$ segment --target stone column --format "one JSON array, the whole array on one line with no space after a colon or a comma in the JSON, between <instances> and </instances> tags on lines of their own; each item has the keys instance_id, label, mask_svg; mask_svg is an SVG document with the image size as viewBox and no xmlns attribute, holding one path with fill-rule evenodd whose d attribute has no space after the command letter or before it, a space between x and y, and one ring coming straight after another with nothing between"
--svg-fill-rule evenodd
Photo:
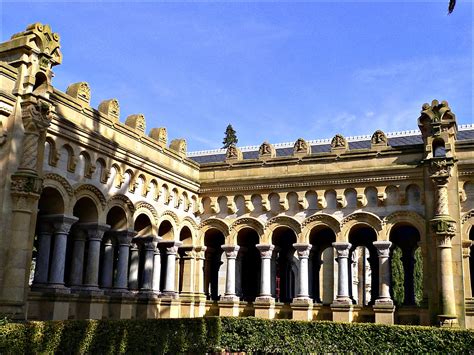
<instances>
[{"instance_id":1,"label":"stone column","mask_svg":"<svg viewBox=\"0 0 474 355\"><path fill-rule=\"evenodd\" d=\"M82 225L77 224L73 229L71 233L73 240L73 244L72 259L70 273L70 284L73 288L77 287L81 287L83 284L83 273L84 263L85 245L87 236L86 232L82 229Z\"/></svg>"},{"instance_id":2,"label":"stone column","mask_svg":"<svg viewBox=\"0 0 474 355\"><path fill-rule=\"evenodd\" d=\"M352 304L349 294L348 260L350 249L352 245L350 243L342 242L335 242L331 244L336 249L338 266L338 290L336 298L334 301L335 304Z\"/></svg>"},{"instance_id":3,"label":"stone column","mask_svg":"<svg viewBox=\"0 0 474 355\"><path fill-rule=\"evenodd\" d=\"M308 262L310 251L313 245L309 244L302 244L296 243L292 245L296 250L298 254L299 260L299 292L296 298L298 300L303 300L310 301L309 294L309 289L308 266Z\"/></svg>"},{"instance_id":4,"label":"stone column","mask_svg":"<svg viewBox=\"0 0 474 355\"><path fill-rule=\"evenodd\" d=\"M436 239L439 252L439 271L438 269L440 284L439 290L440 294L441 312L438 316L441 326L458 326L458 321L456 311L454 286L452 260L452 248L451 241L456 233L456 221L450 217L449 208L448 183L450 175L450 171L454 163L452 158L444 158L440 159L433 159L430 163L430 172L436 194L435 205L435 217L429 221L433 235Z\"/></svg>"},{"instance_id":5,"label":"stone column","mask_svg":"<svg viewBox=\"0 0 474 355\"><path fill-rule=\"evenodd\" d=\"M238 300L235 291L236 264L237 255L240 247L236 245L223 245L222 248L226 255L227 261L226 278L226 282L225 295L221 300Z\"/></svg>"},{"instance_id":6,"label":"stone column","mask_svg":"<svg viewBox=\"0 0 474 355\"><path fill-rule=\"evenodd\" d=\"M179 249L180 263L180 267L179 274L182 278L180 281L181 285L180 294L190 296L194 294L195 268L195 249L191 246L184 246Z\"/></svg>"},{"instance_id":7,"label":"stone column","mask_svg":"<svg viewBox=\"0 0 474 355\"><path fill-rule=\"evenodd\" d=\"M49 283L51 287L60 288L64 287L64 274L66 258L67 237L71 228L72 224L76 222L79 218L73 217L60 216L53 224L54 236L53 259L52 257L51 271L49 277Z\"/></svg>"},{"instance_id":8,"label":"stone column","mask_svg":"<svg viewBox=\"0 0 474 355\"><path fill-rule=\"evenodd\" d=\"M143 277L141 291L148 292L152 291L153 281L153 269L155 244L152 236L145 238L144 245L144 259Z\"/></svg>"},{"instance_id":9,"label":"stone column","mask_svg":"<svg viewBox=\"0 0 474 355\"><path fill-rule=\"evenodd\" d=\"M390 265L389 260L390 248L392 244L390 241L374 241L373 244L377 250L379 261L379 292L378 297L375 302L377 304L388 304L393 305L393 302L390 296Z\"/></svg>"},{"instance_id":10,"label":"stone column","mask_svg":"<svg viewBox=\"0 0 474 355\"><path fill-rule=\"evenodd\" d=\"M165 283L162 295L173 298L179 297L175 290L175 281L176 259L176 254L178 250L179 246L181 246L182 242L177 241L175 242L160 242L166 247L167 266L166 268Z\"/></svg>"},{"instance_id":11,"label":"stone column","mask_svg":"<svg viewBox=\"0 0 474 355\"><path fill-rule=\"evenodd\" d=\"M154 243L153 258L153 271L152 290L155 294L159 294L160 293L160 289L161 263L161 257L159 249L157 246L159 241L163 238L159 237L155 237Z\"/></svg>"},{"instance_id":12,"label":"stone column","mask_svg":"<svg viewBox=\"0 0 474 355\"><path fill-rule=\"evenodd\" d=\"M130 260L129 281L129 289L132 290L138 290L139 285L138 284L138 280L139 258L139 250L136 239L131 245L130 250Z\"/></svg>"},{"instance_id":13,"label":"stone column","mask_svg":"<svg viewBox=\"0 0 474 355\"><path fill-rule=\"evenodd\" d=\"M261 276L260 295L256 299L260 301L273 300L271 289L271 264L272 252L274 248L274 245L257 244L256 247L260 251L261 259Z\"/></svg>"},{"instance_id":14,"label":"stone column","mask_svg":"<svg viewBox=\"0 0 474 355\"><path fill-rule=\"evenodd\" d=\"M118 255L117 270L116 276L114 284L114 291L123 292L128 291L128 270L129 256L130 244L131 240L135 234L135 232L127 231L117 232L117 239L119 251Z\"/></svg>"},{"instance_id":15,"label":"stone column","mask_svg":"<svg viewBox=\"0 0 474 355\"><path fill-rule=\"evenodd\" d=\"M48 278L49 264L51 244L52 230L51 222L40 219L38 223L39 227L37 232L38 244L38 250L36 260L35 272L34 276L33 285L35 287L40 287L45 286L48 282Z\"/></svg>"},{"instance_id":16,"label":"stone column","mask_svg":"<svg viewBox=\"0 0 474 355\"><path fill-rule=\"evenodd\" d=\"M87 230L88 238L88 250L86 270L84 285L89 291L98 290L98 278L99 274L100 254L100 249L102 238L104 234L111 226L106 225L95 224L88 226Z\"/></svg>"},{"instance_id":17,"label":"stone column","mask_svg":"<svg viewBox=\"0 0 474 355\"><path fill-rule=\"evenodd\" d=\"M104 288L109 289L112 287L113 273L114 251L114 245L110 234L104 242L104 250L102 266L101 281L101 287Z\"/></svg>"},{"instance_id":18,"label":"stone column","mask_svg":"<svg viewBox=\"0 0 474 355\"><path fill-rule=\"evenodd\" d=\"M205 258L205 254L207 247L203 246L195 248L196 254L195 253L196 258L196 262L195 283L195 293L196 293L200 296L205 294L204 288L205 282L205 277L204 273L205 271L204 266Z\"/></svg>"}]
</instances>

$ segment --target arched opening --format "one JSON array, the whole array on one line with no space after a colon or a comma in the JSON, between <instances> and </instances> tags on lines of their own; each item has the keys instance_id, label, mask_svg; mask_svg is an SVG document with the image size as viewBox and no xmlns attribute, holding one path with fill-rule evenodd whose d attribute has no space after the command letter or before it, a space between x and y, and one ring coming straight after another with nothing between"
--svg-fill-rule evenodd
<instances>
[{"instance_id":1,"label":"arched opening","mask_svg":"<svg viewBox=\"0 0 474 355\"><path fill-rule=\"evenodd\" d=\"M418 247L420 239L420 234L416 228L407 224L397 224L390 230L390 240L393 244L391 250L391 259L392 279L391 286L392 298L397 306L404 305L419 305L422 300L423 295L422 282L422 265L421 254Z\"/></svg>"},{"instance_id":2,"label":"arched opening","mask_svg":"<svg viewBox=\"0 0 474 355\"><path fill-rule=\"evenodd\" d=\"M165 220L161 222L161 223L158 230L158 234L162 239L162 241L174 241L174 235L173 226L170 221Z\"/></svg>"},{"instance_id":3,"label":"arched opening","mask_svg":"<svg viewBox=\"0 0 474 355\"><path fill-rule=\"evenodd\" d=\"M131 249L130 256L129 285L130 289L135 290L142 288L143 284L144 269L145 263L144 239L153 235L153 227L150 219L148 215L141 213L136 217L134 224L134 230L137 234L134 240L136 247Z\"/></svg>"},{"instance_id":4,"label":"arched opening","mask_svg":"<svg viewBox=\"0 0 474 355\"><path fill-rule=\"evenodd\" d=\"M470 272L471 294L474 298L474 228L472 225L469 232L469 238L473 243L471 244L470 251L469 262Z\"/></svg>"},{"instance_id":5,"label":"arched opening","mask_svg":"<svg viewBox=\"0 0 474 355\"><path fill-rule=\"evenodd\" d=\"M335 260L334 250L331 244L336 241L335 233L327 226L319 225L311 230L309 238L310 244L312 245L309 264L310 294L315 303L321 303L327 305L332 303L335 298L335 294L337 282L335 282L335 275L337 275L337 264Z\"/></svg>"},{"instance_id":6,"label":"arched opening","mask_svg":"<svg viewBox=\"0 0 474 355\"><path fill-rule=\"evenodd\" d=\"M260 253L256 246L259 242L259 237L257 232L251 228L243 228L238 232L237 243L240 248L237 255L236 274L236 294L243 300L253 302L259 293L260 277L261 269Z\"/></svg>"},{"instance_id":7,"label":"arched opening","mask_svg":"<svg viewBox=\"0 0 474 355\"><path fill-rule=\"evenodd\" d=\"M204 286L207 299L214 300L218 300L221 293L224 293L225 268L223 266L223 253L222 246L225 241L224 235L217 229L212 228L205 232L204 243L207 248L205 254L204 279Z\"/></svg>"},{"instance_id":8,"label":"arched opening","mask_svg":"<svg viewBox=\"0 0 474 355\"><path fill-rule=\"evenodd\" d=\"M350 250L351 264L349 268L349 287L350 295L354 303L362 306L373 305L378 296L378 288L379 282L378 278L379 272L377 251L373 244L377 239L377 234L373 228L362 224L357 224L349 231L349 241L352 245Z\"/></svg>"},{"instance_id":9,"label":"arched opening","mask_svg":"<svg viewBox=\"0 0 474 355\"><path fill-rule=\"evenodd\" d=\"M84 223L97 222L98 218L98 211L96 205L92 199L88 197L83 197L78 200L74 206L73 211L73 215L79 218L78 223Z\"/></svg>"},{"instance_id":10,"label":"arched opening","mask_svg":"<svg viewBox=\"0 0 474 355\"><path fill-rule=\"evenodd\" d=\"M296 295L296 288L298 273L298 260L295 256L295 250L292 244L296 243L296 234L288 227L282 226L274 229L272 236L272 244L275 245L274 258L272 258L272 282L274 279L274 297L281 302L291 302Z\"/></svg>"},{"instance_id":11,"label":"arched opening","mask_svg":"<svg viewBox=\"0 0 474 355\"><path fill-rule=\"evenodd\" d=\"M54 241L52 221L48 217L55 215L64 215L64 202L59 191L50 187L45 187L41 194L38 205L38 215L34 240L34 245L32 255L32 261L30 271L29 284L41 285L48 283L48 277L53 255Z\"/></svg>"},{"instance_id":12,"label":"arched opening","mask_svg":"<svg viewBox=\"0 0 474 355\"><path fill-rule=\"evenodd\" d=\"M46 75L42 72L38 72L35 76L35 81L32 92L36 95L43 95L47 92L48 86L48 81Z\"/></svg>"},{"instance_id":13,"label":"arched opening","mask_svg":"<svg viewBox=\"0 0 474 355\"><path fill-rule=\"evenodd\" d=\"M433 152L433 156L436 157L443 158L441 157L446 157L446 151L444 139L438 138L434 140L432 144Z\"/></svg>"},{"instance_id":14,"label":"arched opening","mask_svg":"<svg viewBox=\"0 0 474 355\"><path fill-rule=\"evenodd\" d=\"M118 206L113 206L109 211L106 218L106 223L111 226L110 227L110 231L122 231L127 229L127 218L124 209Z\"/></svg>"}]
</instances>

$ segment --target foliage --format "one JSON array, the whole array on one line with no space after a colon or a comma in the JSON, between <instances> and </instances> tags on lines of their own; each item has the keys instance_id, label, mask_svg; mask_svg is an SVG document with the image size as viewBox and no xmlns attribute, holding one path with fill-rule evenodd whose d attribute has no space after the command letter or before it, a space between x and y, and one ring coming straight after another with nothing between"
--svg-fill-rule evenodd
<instances>
[{"instance_id":1,"label":"foliage","mask_svg":"<svg viewBox=\"0 0 474 355\"><path fill-rule=\"evenodd\" d=\"M284 320L268 320L252 318L213 318L138 320L112 320L56 321L17 323L11 323L0 326L0 353L186 353L199 353L227 351L260 352L266 353L351 352L363 353L368 352L435 352L440 351L444 353L467 351L474 348L474 332L466 330L455 330L430 327L398 326L389 326L373 324L357 324L326 322L308 322Z\"/></svg>"},{"instance_id":2,"label":"foliage","mask_svg":"<svg viewBox=\"0 0 474 355\"><path fill-rule=\"evenodd\" d=\"M399 306L399 305L403 304L404 298L404 273L403 264L401 259L402 255L402 251L399 247L395 247L392 256L391 260L392 278L392 282L391 282L393 293L393 298L395 305Z\"/></svg>"},{"instance_id":3,"label":"foliage","mask_svg":"<svg viewBox=\"0 0 474 355\"><path fill-rule=\"evenodd\" d=\"M223 149L227 149L230 145L239 143L238 142L238 139L236 135L236 131L233 128L231 124L229 124L226 129L225 134L225 136L223 142Z\"/></svg>"},{"instance_id":4,"label":"foliage","mask_svg":"<svg viewBox=\"0 0 474 355\"><path fill-rule=\"evenodd\" d=\"M417 248L415 252L415 263L414 272L415 294L415 299L416 305L420 305L423 299L423 261L421 252L421 248Z\"/></svg>"}]
</instances>

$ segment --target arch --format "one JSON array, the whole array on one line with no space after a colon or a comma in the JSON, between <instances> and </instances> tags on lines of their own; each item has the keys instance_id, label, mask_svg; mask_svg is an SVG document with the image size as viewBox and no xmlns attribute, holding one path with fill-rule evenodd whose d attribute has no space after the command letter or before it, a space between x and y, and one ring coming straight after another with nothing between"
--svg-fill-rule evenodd
<instances>
[{"instance_id":1,"label":"arch","mask_svg":"<svg viewBox=\"0 0 474 355\"><path fill-rule=\"evenodd\" d=\"M412 211L396 211L385 217L383 221L385 228L385 234L389 236L393 227L398 224L403 223L401 224L413 225L418 231L422 240L424 239L426 224L424 217L417 213Z\"/></svg>"},{"instance_id":2,"label":"arch","mask_svg":"<svg viewBox=\"0 0 474 355\"><path fill-rule=\"evenodd\" d=\"M465 239L469 239L469 236L472 228L474 224L474 209L471 209L461 217L461 223L463 227L464 232L462 238Z\"/></svg>"},{"instance_id":3,"label":"arch","mask_svg":"<svg viewBox=\"0 0 474 355\"><path fill-rule=\"evenodd\" d=\"M188 216L187 216L183 218L180 224L180 228L181 227L185 225L189 226L190 228L196 232L199 230L199 226L196 222L195 220Z\"/></svg>"},{"instance_id":4,"label":"arch","mask_svg":"<svg viewBox=\"0 0 474 355\"><path fill-rule=\"evenodd\" d=\"M159 222L161 223L162 220L169 220L174 226L174 227L176 231L180 223L179 220L179 218L176 213L170 210L166 210L160 215Z\"/></svg>"},{"instance_id":5,"label":"arch","mask_svg":"<svg viewBox=\"0 0 474 355\"><path fill-rule=\"evenodd\" d=\"M137 234L137 236L142 237L146 237L151 235L155 235L155 229L153 225L152 219L150 218L149 214L144 211L142 211L137 213L136 217L134 219L134 225L133 229Z\"/></svg>"},{"instance_id":6,"label":"arch","mask_svg":"<svg viewBox=\"0 0 474 355\"><path fill-rule=\"evenodd\" d=\"M53 186L54 187L45 187L41 193L40 198L38 204L38 215L49 215L64 214L65 208L65 201L63 195L60 190Z\"/></svg>"},{"instance_id":7,"label":"arch","mask_svg":"<svg viewBox=\"0 0 474 355\"><path fill-rule=\"evenodd\" d=\"M53 187L59 190L63 197L65 201L69 200L69 198L74 196L74 189L64 177L60 175L52 173L49 173L44 175L43 180L43 187Z\"/></svg>"},{"instance_id":8,"label":"arch","mask_svg":"<svg viewBox=\"0 0 474 355\"><path fill-rule=\"evenodd\" d=\"M61 146L59 159L60 163L58 167L59 171L63 169L69 172L75 173L75 167L76 169L77 160L75 152L71 145L67 143L66 143ZM65 152L66 154L63 153Z\"/></svg>"},{"instance_id":9,"label":"arch","mask_svg":"<svg viewBox=\"0 0 474 355\"><path fill-rule=\"evenodd\" d=\"M124 181L124 175L122 174L122 170L120 166L116 163L113 163L111 167L111 175L112 177L111 182L113 183L113 187L118 188L120 188L122 185ZM115 170L115 174L114 172Z\"/></svg>"},{"instance_id":10,"label":"arch","mask_svg":"<svg viewBox=\"0 0 474 355\"><path fill-rule=\"evenodd\" d=\"M75 201L79 200L82 196L87 196L91 198L95 201L97 206L101 206L102 208L97 210L104 210L106 206L107 202L105 197L103 193L95 186L90 184L81 184L74 189Z\"/></svg>"},{"instance_id":11,"label":"arch","mask_svg":"<svg viewBox=\"0 0 474 355\"><path fill-rule=\"evenodd\" d=\"M304 220L301 225L301 243L308 243L310 234L312 229L319 226L324 226L328 227L333 231L335 235L339 234L341 229L339 220L332 216L327 214L322 213L320 214L312 215Z\"/></svg>"},{"instance_id":12,"label":"arch","mask_svg":"<svg viewBox=\"0 0 474 355\"><path fill-rule=\"evenodd\" d=\"M408 204L412 206L418 206L422 204L422 199L421 190L418 184L411 184L406 187L406 194L405 194Z\"/></svg>"},{"instance_id":13,"label":"arch","mask_svg":"<svg viewBox=\"0 0 474 355\"><path fill-rule=\"evenodd\" d=\"M114 207L118 207L122 208L125 212L129 226L130 229L133 229L133 226L131 222L133 221L133 216L135 212L135 208L131 200L126 196L121 194L116 194L118 195L115 195L108 201L106 209L107 213Z\"/></svg>"},{"instance_id":14,"label":"arch","mask_svg":"<svg viewBox=\"0 0 474 355\"><path fill-rule=\"evenodd\" d=\"M74 204L73 209L73 216L77 217L79 218L78 223L85 223L98 222L99 218L99 212L100 210L95 200L89 195L83 195L78 197Z\"/></svg>"},{"instance_id":15,"label":"arch","mask_svg":"<svg viewBox=\"0 0 474 355\"><path fill-rule=\"evenodd\" d=\"M49 85L47 76L43 72L39 71L38 71L35 76L35 80L32 92L37 95L43 95L48 91L48 87Z\"/></svg>"},{"instance_id":16,"label":"arch","mask_svg":"<svg viewBox=\"0 0 474 355\"><path fill-rule=\"evenodd\" d=\"M97 174L98 180L102 183L107 183L108 177L106 173L107 168L107 164L104 158L100 157L98 159L97 157L95 164L97 168Z\"/></svg>"},{"instance_id":17,"label":"arch","mask_svg":"<svg viewBox=\"0 0 474 355\"><path fill-rule=\"evenodd\" d=\"M445 143L443 139L438 137L439 138L434 139L432 143L433 158L434 157L446 157L446 152Z\"/></svg>"},{"instance_id":18,"label":"arch","mask_svg":"<svg viewBox=\"0 0 474 355\"><path fill-rule=\"evenodd\" d=\"M231 224L229 230L232 232L238 233L241 229L245 228L249 228L254 229L258 234L260 238L264 233L265 227L263 223L259 220L257 218L249 217L244 217L236 220Z\"/></svg>"},{"instance_id":19,"label":"arch","mask_svg":"<svg viewBox=\"0 0 474 355\"><path fill-rule=\"evenodd\" d=\"M217 218L209 218L199 224L199 229L202 234L203 234L208 230L213 228L218 230L226 237L228 236L230 231L227 223Z\"/></svg>"},{"instance_id":20,"label":"arch","mask_svg":"<svg viewBox=\"0 0 474 355\"><path fill-rule=\"evenodd\" d=\"M49 165L55 167L56 167L59 159L59 152L58 152L55 140L51 136L47 136L49 137L46 137L45 144L49 144L49 153L46 157L46 145L45 148L45 157L47 158L48 164Z\"/></svg>"},{"instance_id":21,"label":"arch","mask_svg":"<svg viewBox=\"0 0 474 355\"><path fill-rule=\"evenodd\" d=\"M356 225L361 224L366 225L373 228L377 235L377 240L385 240L385 236L383 232L384 223L378 216L372 213L368 212L354 212L343 219L340 224L341 226L341 237L343 241L347 241L349 237L349 233L352 228Z\"/></svg>"},{"instance_id":22,"label":"arch","mask_svg":"<svg viewBox=\"0 0 474 355\"><path fill-rule=\"evenodd\" d=\"M157 180L154 178L153 177L150 181L148 186L151 193L150 195L153 200L157 201L159 197L159 187Z\"/></svg>"},{"instance_id":23,"label":"arch","mask_svg":"<svg viewBox=\"0 0 474 355\"><path fill-rule=\"evenodd\" d=\"M126 211L123 207L119 205L115 205L110 208L107 212L106 217L106 223L111 227L110 231L119 231L128 230L130 226L129 225L129 215L127 215Z\"/></svg>"},{"instance_id":24,"label":"arch","mask_svg":"<svg viewBox=\"0 0 474 355\"><path fill-rule=\"evenodd\" d=\"M286 216L277 216L272 218L266 223L265 227L267 231L268 234L270 234L277 228L283 226L285 226L289 228L294 232L296 236L300 235L301 231L301 225L299 221L292 217Z\"/></svg>"},{"instance_id":25,"label":"arch","mask_svg":"<svg viewBox=\"0 0 474 355\"><path fill-rule=\"evenodd\" d=\"M190 226L185 225L183 226L182 226L179 232L179 240L183 243L182 246L187 247L194 245L194 234L191 228L188 227Z\"/></svg>"},{"instance_id":26,"label":"arch","mask_svg":"<svg viewBox=\"0 0 474 355\"><path fill-rule=\"evenodd\" d=\"M353 188L346 188L344 192L344 197L346 201L346 208L351 209L353 209L357 208L357 191Z\"/></svg>"},{"instance_id":27,"label":"arch","mask_svg":"<svg viewBox=\"0 0 474 355\"><path fill-rule=\"evenodd\" d=\"M158 227L158 236L162 238L163 241L174 241L177 235L176 230L176 226L168 219L164 219L159 222Z\"/></svg>"}]
</instances>

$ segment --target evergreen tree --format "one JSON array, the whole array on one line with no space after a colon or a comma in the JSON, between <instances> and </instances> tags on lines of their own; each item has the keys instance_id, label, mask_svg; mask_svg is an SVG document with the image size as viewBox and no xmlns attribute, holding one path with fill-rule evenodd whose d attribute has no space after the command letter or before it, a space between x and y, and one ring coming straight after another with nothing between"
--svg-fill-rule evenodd
<instances>
[{"instance_id":1,"label":"evergreen tree","mask_svg":"<svg viewBox=\"0 0 474 355\"><path fill-rule=\"evenodd\" d=\"M402 255L402 251L399 247L395 247L393 251L391 263L392 277L392 283L393 301L397 306L403 304L404 298L404 275L403 264L401 259Z\"/></svg>"},{"instance_id":2,"label":"evergreen tree","mask_svg":"<svg viewBox=\"0 0 474 355\"><path fill-rule=\"evenodd\" d=\"M236 137L236 132L233 128L231 124L229 124L226 129L225 134L225 136L223 142L223 149L227 149L230 145L235 144L237 144L238 140L237 135Z\"/></svg>"}]
</instances>

